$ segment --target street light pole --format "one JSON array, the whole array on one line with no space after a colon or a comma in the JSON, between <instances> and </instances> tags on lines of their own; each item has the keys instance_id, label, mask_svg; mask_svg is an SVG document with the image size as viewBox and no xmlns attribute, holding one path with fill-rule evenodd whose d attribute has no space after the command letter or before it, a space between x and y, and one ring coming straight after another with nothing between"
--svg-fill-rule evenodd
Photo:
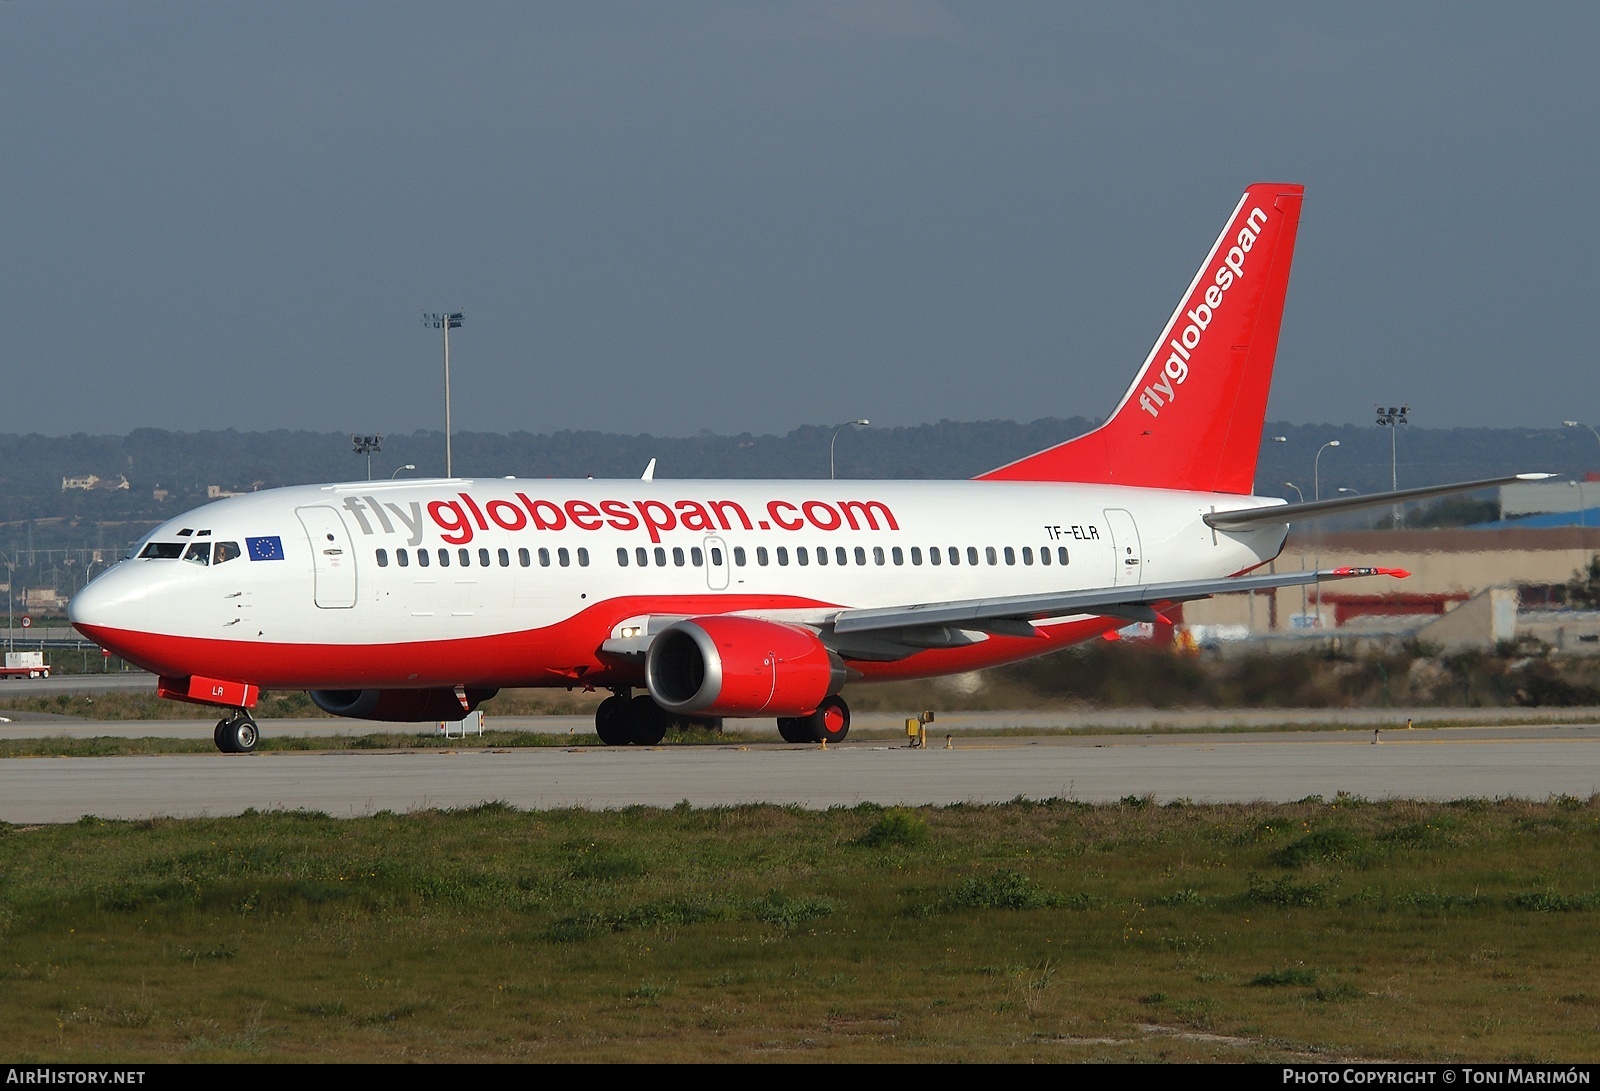
<instances>
[{"instance_id":1,"label":"street light pole","mask_svg":"<svg viewBox=\"0 0 1600 1091\"><path fill-rule=\"evenodd\" d=\"M464 312L451 312L449 313L428 313L423 315L423 323L425 327L442 330L443 341L445 427L446 457L446 477L453 477L451 437L451 395L449 349L449 330L464 326Z\"/></svg>"},{"instance_id":2,"label":"street light pole","mask_svg":"<svg viewBox=\"0 0 1600 1091\"><path fill-rule=\"evenodd\" d=\"M1307 594L1305 586L1301 585L1300 591L1302 600L1300 613L1299 617L1303 620L1307 613ZM1294 482L1284 481L1284 486L1293 489L1296 493L1300 502L1304 503L1303 491ZM1252 617L1252 628L1253 626L1254 593L1252 591L1251 595ZM1301 568L1304 569L1304 557L1301 553ZM1275 596L1277 592L1273 591L1269 593Z\"/></svg>"},{"instance_id":3,"label":"street light pole","mask_svg":"<svg viewBox=\"0 0 1600 1091\"><path fill-rule=\"evenodd\" d=\"M1340 440L1334 439L1323 444L1318 450L1314 460L1314 500L1320 500L1320 457L1323 451L1329 447L1340 447Z\"/></svg>"},{"instance_id":4,"label":"street light pole","mask_svg":"<svg viewBox=\"0 0 1600 1091\"><path fill-rule=\"evenodd\" d=\"M399 472L406 471L414 471L417 467L413 464L407 464L397 468L391 475L391 480L394 480L397 476Z\"/></svg>"},{"instance_id":5,"label":"street light pole","mask_svg":"<svg viewBox=\"0 0 1600 1091\"><path fill-rule=\"evenodd\" d=\"M1566 420L1562 422L1564 427L1573 428L1582 427L1587 429L1596 436L1597 442L1600 442L1600 431L1597 431L1593 426L1574 420Z\"/></svg>"},{"instance_id":6,"label":"street light pole","mask_svg":"<svg viewBox=\"0 0 1600 1091\"><path fill-rule=\"evenodd\" d=\"M7 575L7 652L14 650L13 619L13 590L15 563L9 554L5 554Z\"/></svg>"},{"instance_id":7,"label":"street light pole","mask_svg":"<svg viewBox=\"0 0 1600 1091\"><path fill-rule=\"evenodd\" d=\"M863 418L842 423L834 429L830 443L830 480L836 479L834 454L837 437L840 431L846 428L854 426L863 427L870 425L870 420Z\"/></svg>"},{"instance_id":8,"label":"street light pole","mask_svg":"<svg viewBox=\"0 0 1600 1091\"><path fill-rule=\"evenodd\" d=\"M1600 443L1600 432L1590 425L1571 420L1562 421L1564 427L1573 428L1581 427L1586 428L1595 436ZM1587 499L1583 485L1579 483L1578 488L1579 495L1578 504L1580 512L1580 529L1587 506Z\"/></svg>"}]
</instances>

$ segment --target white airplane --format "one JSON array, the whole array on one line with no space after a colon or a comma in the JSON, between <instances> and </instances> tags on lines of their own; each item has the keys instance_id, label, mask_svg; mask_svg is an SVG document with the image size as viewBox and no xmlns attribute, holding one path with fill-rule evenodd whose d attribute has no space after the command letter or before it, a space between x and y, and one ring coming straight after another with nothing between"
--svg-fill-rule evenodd
<instances>
[{"instance_id":1,"label":"white airplane","mask_svg":"<svg viewBox=\"0 0 1600 1091\"><path fill-rule=\"evenodd\" d=\"M673 719L772 716L791 742L843 739L851 720L840 690L850 682L930 677L1011 663L1105 634L1183 601L1221 594L1404 571L1371 567L1246 576L1280 552L1290 520L1498 484L1512 477L1295 505L1251 494L1304 187L1254 184L1245 193L1114 413L1095 431L966 481L764 481L444 479L289 487L223 500L165 522L72 600L68 616L86 638L159 676L160 696L232 709L215 730L220 750L249 753L259 737L250 712L261 689L305 689L326 712L378 721L457 719L505 687L609 688L595 716L604 743L657 744Z\"/></svg>"}]
</instances>

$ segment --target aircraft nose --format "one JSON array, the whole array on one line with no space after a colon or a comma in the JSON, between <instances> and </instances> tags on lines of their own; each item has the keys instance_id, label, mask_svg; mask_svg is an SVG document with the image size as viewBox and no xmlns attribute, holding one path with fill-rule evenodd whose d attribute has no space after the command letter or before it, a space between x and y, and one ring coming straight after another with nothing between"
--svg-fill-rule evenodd
<instances>
[{"instance_id":1,"label":"aircraft nose","mask_svg":"<svg viewBox=\"0 0 1600 1091\"><path fill-rule=\"evenodd\" d=\"M119 566L104 573L75 595L69 602L67 612L70 623L86 637L104 646L104 633L109 630L139 630L145 626L148 616L147 588L137 572Z\"/></svg>"}]
</instances>

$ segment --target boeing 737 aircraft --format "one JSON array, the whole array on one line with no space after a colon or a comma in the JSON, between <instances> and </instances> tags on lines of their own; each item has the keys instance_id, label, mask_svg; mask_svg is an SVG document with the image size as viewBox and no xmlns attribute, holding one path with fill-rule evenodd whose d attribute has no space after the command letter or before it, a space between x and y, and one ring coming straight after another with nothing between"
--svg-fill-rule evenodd
<instances>
[{"instance_id":1,"label":"boeing 737 aircraft","mask_svg":"<svg viewBox=\"0 0 1600 1091\"><path fill-rule=\"evenodd\" d=\"M1041 655L1209 595L1403 571L1375 568L1247 575L1279 554L1290 520L1497 484L1509 478L1294 505L1251 494L1304 187L1255 184L1243 196L1122 400L1104 424L1088 434L962 482L437 479L289 487L223 500L166 522L71 601L70 620L87 639L158 675L161 696L231 709L215 730L220 750L249 753L259 736L250 712L261 689L304 689L328 713L382 721L457 719L506 686L610 689L595 718L606 744L657 744L673 718L774 717L787 741L839 740L849 731L846 684L966 672Z\"/></svg>"}]
</instances>

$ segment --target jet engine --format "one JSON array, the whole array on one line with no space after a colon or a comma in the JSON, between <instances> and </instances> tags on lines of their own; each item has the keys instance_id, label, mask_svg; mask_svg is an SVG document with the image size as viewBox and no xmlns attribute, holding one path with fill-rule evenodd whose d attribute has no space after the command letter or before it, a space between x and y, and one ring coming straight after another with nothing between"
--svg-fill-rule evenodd
<instances>
[{"instance_id":1,"label":"jet engine","mask_svg":"<svg viewBox=\"0 0 1600 1091\"><path fill-rule=\"evenodd\" d=\"M391 722L417 722L458 720L497 693L497 689L466 688L467 706L464 710L454 690L443 688L426 689L354 690L308 690L308 697L322 710L336 716Z\"/></svg>"},{"instance_id":2,"label":"jet engine","mask_svg":"<svg viewBox=\"0 0 1600 1091\"><path fill-rule=\"evenodd\" d=\"M687 619L668 626L653 638L646 657L645 676L651 697L668 712L717 716L800 716L812 713L827 696L837 692L846 680L845 668L813 631L802 626L743 617L719 615Z\"/></svg>"}]
</instances>

